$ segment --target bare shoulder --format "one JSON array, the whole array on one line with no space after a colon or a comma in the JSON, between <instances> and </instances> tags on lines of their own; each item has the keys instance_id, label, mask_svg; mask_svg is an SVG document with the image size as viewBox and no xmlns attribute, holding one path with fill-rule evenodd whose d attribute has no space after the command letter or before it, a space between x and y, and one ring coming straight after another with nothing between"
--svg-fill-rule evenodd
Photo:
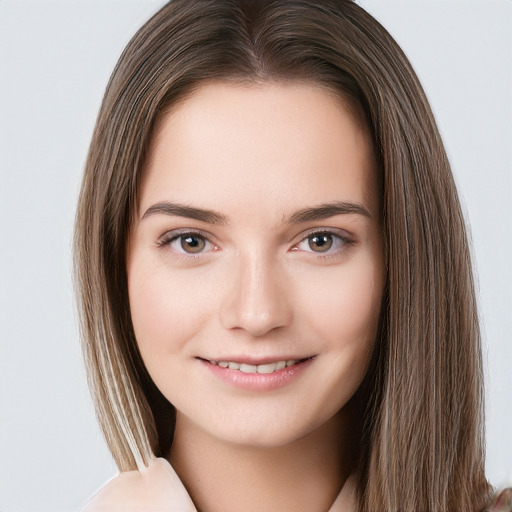
<instances>
[{"instance_id":1,"label":"bare shoulder","mask_svg":"<svg viewBox=\"0 0 512 512\"><path fill-rule=\"evenodd\" d=\"M196 510L187 492L179 478L171 466L165 459L157 458L152 461L148 467L140 471L122 472L111 480L87 502L80 512L173 512L177 511L184 512L195 512Z\"/></svg>"}]
</instances>

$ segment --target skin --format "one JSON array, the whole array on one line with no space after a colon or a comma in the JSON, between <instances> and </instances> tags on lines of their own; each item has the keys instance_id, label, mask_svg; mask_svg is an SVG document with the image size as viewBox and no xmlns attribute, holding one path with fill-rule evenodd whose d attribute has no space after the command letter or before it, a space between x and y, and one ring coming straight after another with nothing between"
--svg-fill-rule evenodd
<instances>
[{"instance_id":1,"label":"skin","mask_svg":"<svg viewBox=\"0 0 512 512\"><path fill-rule=\"evenodd\" d=\"M246 85L211 83L199 89L160 121L152 141L140 191L140 208L132 227L127 253L127 270L132 321L141 354L153 381L177 410L176 432L169 460L188 489L198 510L213 512L277 510L318 511L329 509L353 468L355 429L350 401L364 376L376 336L384 279L384 269L377 174L370 136L360 117L335 95L320 86L294 83ZM277 389L261 390L243 389L219 379L206 360L228 361L301 359L310 358L298 374ZM164 202L216 211L223 223L188 218L185 212L162 206ZM297 219L297 212L336 202L353 205L349 211L324 213L323 218Z\"/></svg>"}]
</instances>

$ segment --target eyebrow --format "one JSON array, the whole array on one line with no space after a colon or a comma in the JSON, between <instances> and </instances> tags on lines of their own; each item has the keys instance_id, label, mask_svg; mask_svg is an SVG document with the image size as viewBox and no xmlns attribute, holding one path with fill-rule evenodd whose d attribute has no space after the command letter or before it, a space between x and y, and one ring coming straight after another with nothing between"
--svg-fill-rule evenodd
<instances>
[{"instance_id":1,"label":"eyebrow","mask_svg":"<svg viewBox=\"0 0 512 512\"><path fill-rule=\"evenodd\" d=\"M312 207L302 209L292 214L288 220L288 224L296 224L310 221L326 219L338 215L355 214L370 218L373 217L371 213L363 204L342 201L340 202L331 202ZM205 209L163 201L150 206L145 212L141 218L141 220L155 214L161 214L189 218L215 225L227 225L229 222L229 218L222 214L213 210Z\"/></svg>"},{"instance_id":2,"label":"eyebrow","mask_svg":"<svg viewBox=\"0 0 512 512\"><path fill-rule=\"evenodd\" d=\"M214 211L205 209L163 201L155 204L148 208L142 216L141 220L153 214L161 214L184 217L193 219L207 223L217 225L223 225L228 224L229 220L225 215Z\"/></svg>"},{"instance_id":3,"label":"eyebrow","mask_svg":"<svg viewBox=\"0 0 512 512\"><path fill-rule=\"evenodd\" d=\"M364 205L357 203L341 201L337 202L324 203L318 206L303 209L296 212L290 217L289 222L293 224L329 218L337 215L348 214L356 214L371 218L372 216L371 212Z\"/></svg>"}]
</instances>

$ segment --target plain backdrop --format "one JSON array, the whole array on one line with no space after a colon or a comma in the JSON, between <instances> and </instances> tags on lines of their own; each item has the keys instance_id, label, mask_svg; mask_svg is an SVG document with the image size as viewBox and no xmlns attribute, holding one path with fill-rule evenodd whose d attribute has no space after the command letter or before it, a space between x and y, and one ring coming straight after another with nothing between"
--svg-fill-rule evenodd
<instances>
[{"instance_id":1,"label":"plain backdrop","mask_svg":"<svg viewBox=\"0 0 512 512\"><path fill-rule=\"evenodd\" d=\"M0 449L0 512L54 512L74 510L117 471L97 426L83 370L77 332L70 273L70 247L75 204L87 148L106 82L120 53L135 30L165 2L153 0L51 1L0 0ZM487 467L489 479L496 485L512 481L512 341L512 263L512 2L508 0L413 1L360 0L392 33L409 56L429 96L448 150L472 234L485 344L487 399Z\"/></svg>"}]
</instances>

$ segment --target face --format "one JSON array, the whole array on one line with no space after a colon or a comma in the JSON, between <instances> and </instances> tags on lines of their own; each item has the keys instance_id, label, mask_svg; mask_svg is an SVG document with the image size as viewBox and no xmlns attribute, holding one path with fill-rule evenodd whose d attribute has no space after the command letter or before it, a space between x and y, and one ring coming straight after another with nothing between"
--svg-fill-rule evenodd
<instances>
[{"instance_id":1,"label":"face","mask_svg":"<svg viewBox=\"0 0 512 512\"><path fill-rule=\"evenodd\" d=\"M244 86L216 83L203 86L160 122L153 139L141 186L139 210L133 223L127 253L127 268L131 313L135 334L144 363L158 388L177 409L178 425L190 423L218 439L246 445L279 446L308 435L337 415L361 384L376 335L384 278L377 178L370 137L364 125L335 95L318 86L294 84Z\"/></svg>"}]
</instances>

